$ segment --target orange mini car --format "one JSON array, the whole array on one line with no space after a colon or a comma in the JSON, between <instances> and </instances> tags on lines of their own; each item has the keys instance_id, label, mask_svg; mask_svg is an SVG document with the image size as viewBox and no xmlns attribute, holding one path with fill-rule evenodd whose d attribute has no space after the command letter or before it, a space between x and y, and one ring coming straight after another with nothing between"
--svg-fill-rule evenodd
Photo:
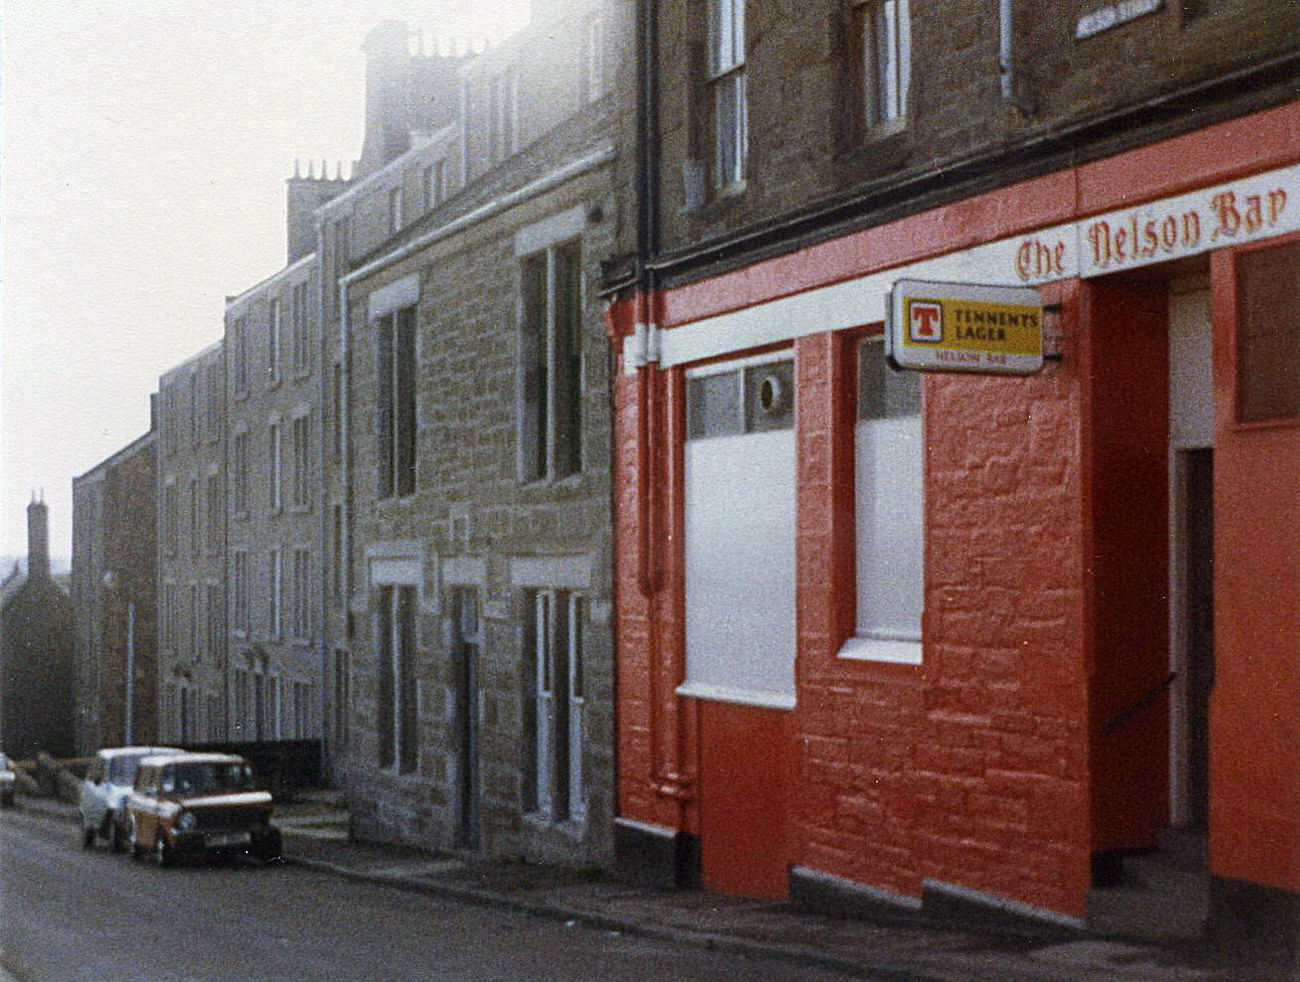
<instances>
[{"instance_id":1,"label":"orange mini car","mask_svg":"<svg viewBox=\"0 0 1300 982\"><path fill-rule=\"evenodd\" d=\"M270 822L274 802L270 793L257 788L251 765L241 756L225 754L187 753L178 755L146 757L140 763L132 793L127 801L130 846L133 857L149 854L163 867L182 857L247 855L268 863L281 854L281 834Z\"/></svg>"}]
</instances>

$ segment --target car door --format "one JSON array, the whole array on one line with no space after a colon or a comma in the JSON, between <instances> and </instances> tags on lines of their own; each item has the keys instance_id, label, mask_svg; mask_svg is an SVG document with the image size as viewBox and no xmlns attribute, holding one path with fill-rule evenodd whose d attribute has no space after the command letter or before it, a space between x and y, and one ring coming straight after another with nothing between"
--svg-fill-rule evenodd
<instances>
[{"instance_id":1,"label":"car door","mask_svg":"<svg viewBox=\"0 0 1300 982\"><path fill-rule=\"evenodd\" d=\"M136 846L142 848L152 848L156 832L158 804L157 793L158 769L154 767L141 767L137 774L133 792L129 800L129 809L134 830Z\"/></svg>"}]
</instances>

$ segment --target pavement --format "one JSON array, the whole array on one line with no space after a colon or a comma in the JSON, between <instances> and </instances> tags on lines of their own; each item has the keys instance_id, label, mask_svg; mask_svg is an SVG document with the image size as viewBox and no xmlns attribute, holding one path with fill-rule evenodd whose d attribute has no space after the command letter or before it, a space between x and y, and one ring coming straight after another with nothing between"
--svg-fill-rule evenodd
<instances>
[{"instance_id":1,"label":"pavement","mask_svg":"<svg viewBox=\"0 0 1300 982\"><path fill-rule=\"evenodd\" d=\"M1006 933L945 923L901 926L808 913L783 902L744 899L702 890L668 891L630 885L599 871L510 861L489 861L470 854L439 854L402 846L353 842L349 837L347 808L336 792L312 792L277 805L275 821L284 835L284 863L355 880L492 908L515 911L588 928L838 971L854 977L902 982L968 982L972 980L1148 980L1158 982L1300 982L1300 966L1230 960L1202 946L1149 944L1091 935L1025 931ZM23 798L19 806L75 822L75 807L49 800Z\"/></svg>"}]
</instances>

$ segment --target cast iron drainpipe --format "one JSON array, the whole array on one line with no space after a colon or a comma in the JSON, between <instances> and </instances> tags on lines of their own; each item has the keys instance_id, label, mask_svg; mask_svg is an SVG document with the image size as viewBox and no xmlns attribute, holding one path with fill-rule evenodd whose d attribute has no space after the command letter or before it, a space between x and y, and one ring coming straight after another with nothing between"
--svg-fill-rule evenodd
<instances>
[{"instance_id":1,"label":"cast iron drainpipe","mask_svg":"<svg viewBox=\"0 0 1300 982\"><path fill-rule=\"evenodd\" d=\"M650 670L650 785L655 792L679 803L678 827L684 827L689 778L680 773L684 750L684 732L679 720L675 735L675 760L664 762L659 751L660 713L658 693L659 675L653 669L661 644L656 607L665 582L659 515L662 501L658 447L650 444L661 427L657 300L658 276L651 264L659 252L658 48L657 0L638 0L636 8L638 38L637 53L637 278L635 308L638 436L637 516L638 528L638 587L650 608L646 667Z\"/></svg>"}]
</instances>

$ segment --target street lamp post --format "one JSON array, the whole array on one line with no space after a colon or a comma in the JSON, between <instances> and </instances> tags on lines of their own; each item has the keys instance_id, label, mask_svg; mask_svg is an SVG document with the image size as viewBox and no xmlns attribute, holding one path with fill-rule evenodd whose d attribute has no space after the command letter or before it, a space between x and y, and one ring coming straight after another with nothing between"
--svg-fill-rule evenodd
<instances>
[{"instance_id":1,"label":"street lamp post","mask_svg":"<svg viewBox=\"0 0 1300 982\"><path fill-rule=\"evenodd\" d=\"M133 742L135 651L135 601L127 601L127 621L125 681L124 744L130 746ZM118 593L117 576L113 570L107 570L103 577L103 586L111 593Z\"/></svg>"},{"instance_id":2,"label":"street lamp post","mask_svg":"<svg viewBox=\"0 0 1300 982\"><path fill-rule=\"evenodd\" d=\"M127 608L126 686L124 742L127 746L133 745L134 691L135 618L135 601L129 601Z\"/></svg>"}]
</instances>

